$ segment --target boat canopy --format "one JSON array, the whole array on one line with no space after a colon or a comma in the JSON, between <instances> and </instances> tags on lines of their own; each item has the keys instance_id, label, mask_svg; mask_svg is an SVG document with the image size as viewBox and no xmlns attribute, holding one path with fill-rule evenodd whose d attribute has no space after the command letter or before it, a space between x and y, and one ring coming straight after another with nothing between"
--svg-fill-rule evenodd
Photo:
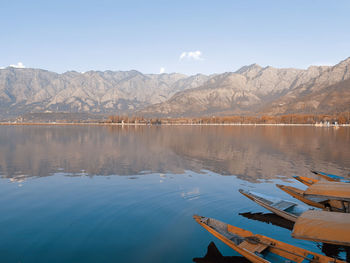
<instances>
[{"instance_id":1,"label":"boat canopy","mask_svg":"<svg viewBox=\"0 0 350 263\"><path fill-rule=\"evenodd\" d=\"M292 236L295 238L327 243L333 244L340 245L350 246L350 214L346 213L341 213L324 211L310 210L298 217L293 229Z\"/></svg>"},{"instance_id":2,"label":"boat canopy","mask_svg":"<svg viewBox=\"0 0 350 263\"><path fill-rule=\"evenodd\" d=\"M337 182L322 182L320 181L316 183L311 185L304 193L304 195L317 196L321 196L326 197L332 200L337 200L350 201L350 185L349 183Z\"/></svg>"}]
</instances>

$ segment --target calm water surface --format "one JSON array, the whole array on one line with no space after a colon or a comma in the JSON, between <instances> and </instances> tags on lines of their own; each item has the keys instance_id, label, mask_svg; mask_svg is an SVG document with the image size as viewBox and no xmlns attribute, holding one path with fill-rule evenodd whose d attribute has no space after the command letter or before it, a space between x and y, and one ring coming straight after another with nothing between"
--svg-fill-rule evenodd
<instances>
[{"instance_id":1,"label":"calm water surface","mask_svg":"<svg viewBox=\"0 0 350 263\"><path fill-rule=\"evenodd\" d=\"M350 171L350 128L283 127L205 127L183 126L161 127L39 126L0 126L0 262L192 262L192 258L204 256L210 242L214 241L223 255L238 255L196 224L192 217L195 213L207 216L317 252L322 253L322 245L312 242L292 239L289 229L247 218L239 213L269 213L237 192L242 188L290 199L286 194L275 187L275 183L294 185L300 188L306 188L292 179L293 174L317 178L308 170L315 169L346 176Z\"/></svg>"}]
</instances>

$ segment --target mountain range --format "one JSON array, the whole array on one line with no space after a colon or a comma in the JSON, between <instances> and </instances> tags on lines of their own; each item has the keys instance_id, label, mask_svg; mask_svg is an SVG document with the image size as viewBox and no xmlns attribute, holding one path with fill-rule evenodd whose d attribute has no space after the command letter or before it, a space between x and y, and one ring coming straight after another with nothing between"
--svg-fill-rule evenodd
<instances>
[{"instance_id":1,"label":"mountain range","mask_svg":"<svg viewBox=\"0 0 350 263\"><path fill-rule=\"evenodd\" d=\"M303 113L332 113L350 110L350 57L334 66L312 66L305 70L289 68L281 69L270 67L261 67L255 64L243 67L235 72L230 72L214 76L198 88L184 90L175 94L167 101L146 107L142 111L143 115L178 116L224 115L241 114L252 115L259 114L276 115L280 114Z\"/></svg>"},{"instance_id":2,"label":"mountain range","mask_svg":"<svg viewBox=\"0 0 350 263\"><path fill-rule=\"evenodd\" d=\"M9 118L19 116L31 112L60 112L110 114L125 114L167 117L242 114L250 115L255 114L266 114L273 115L295 113L330 113L344 111L350 111L350 57L333 66L312 66L306 69L262 67L256 64L245 66L236 71L210 75L199 74L191 76L176 73L168 74L143 74L137 71L90 71L83 73L71 71L60 74L41 69L19 68L8 67L0 70L0 119Z\"/></svg>"}]
</instances>

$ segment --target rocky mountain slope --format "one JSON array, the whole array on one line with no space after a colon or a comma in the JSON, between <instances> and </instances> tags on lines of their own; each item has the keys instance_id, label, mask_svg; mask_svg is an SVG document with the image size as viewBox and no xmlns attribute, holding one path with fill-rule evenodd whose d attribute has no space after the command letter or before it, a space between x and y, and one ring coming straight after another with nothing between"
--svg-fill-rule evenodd
<instances>
[{"instance_id":1,"label":"rocky mountain slope","mask_svg":"<svg viewBox=\"0 0 350 263\"><path fill-rule=\"evenodd\" d=\"M281 69L256 65L245 66L235 72L229 72L208 76L199 74L190 76L175 73L171 74L143 74L137 71L91 71L84 73L80 73L72 71L60 74L39 69L24 69L12 68L0 69L0 117L4 118L16 116L31 112L73 112L123 114L127 113L148 116L159 116L166 117L235 114L273 114L300 113L324 113L350 110L350 58L349 58L332 67L324 66L312 66L305 70L289 68Z\"/></svg>"},{"instance_id":2,"label":"rocky mountain slope","mask_svg":"<svg viewBox=\"0 0 350 263\"><path fill-rule=\"evenodd\" d=\"M263 111L269 114L303 113L329 113L346 111L350 111L350 58L347 59L336 65L327 69L318 78L313 78L309 81L303 84L297 86L289 91L289 92L266 107Z\"/></svg>"},{"instance_id":3,"label":"rocky mountain slope","mask_svg":"<svg viewBox=\"0 0 350 263\"><path fill-rule=\"evenodd\" d=\"M84 73L80 73L72 71L61 74L59 74L39 69L21 69L8 67L0 70L0 116L4 117L9 116L14 116L29 112L57 111L72 112L111 113L123 113L152 104L162 102L169 98L177 92L202 85L208 78L208 76L198 75L189 77L181 74L143 74L137 71L114 72L112 71L91 71Z\"/></svg>"},{"instance_id":4,"label":"rocky mountain slope","mask_svg":"<svg viewBox=\"0 0 350 263\"><path fill-rule=\"evenodd\" d=\"M189 116L235 114L275 114L298 113L324 113L332 111L346 110L350 110L350 88L348 80L350 77L350 58L349 58L332 67L320 66L312 66L305 70L291 69L280 69L269 67L263 68L257 65L246 66L242 68L234 73L226 73L213 77L201 86L197 88L185 90L176 94L167 101L154 105L148 107L141 112L145 115L159 114L157 116Z\"/></svg>"}]
</instances>

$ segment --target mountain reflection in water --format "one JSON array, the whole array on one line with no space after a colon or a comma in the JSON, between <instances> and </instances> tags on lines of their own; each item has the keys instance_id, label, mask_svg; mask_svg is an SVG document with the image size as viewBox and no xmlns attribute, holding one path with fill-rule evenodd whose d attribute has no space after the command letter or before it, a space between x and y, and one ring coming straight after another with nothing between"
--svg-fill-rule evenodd
<instances>
[{"instance_id":1,"label":"mountain reflection in water","mask_svg":"<svg viewBox=\"0 0 350 263\"><path fill-rule=\"evenodd\" d=\"M347 174L350 164L350 129L343 127L339 129L308 127L244 126L0 126L0 172L2 177L20 180L34 176L47 176L60 171L74 175L132 175L159 172L179 174L187 170L198 172L208 170L224 175L235 175L242 179L255 182L259 179L268 179L283 176L289 177L293 174L312 176L308 169L324 170L336 174Z\"/></svg>"}]
</instances>

